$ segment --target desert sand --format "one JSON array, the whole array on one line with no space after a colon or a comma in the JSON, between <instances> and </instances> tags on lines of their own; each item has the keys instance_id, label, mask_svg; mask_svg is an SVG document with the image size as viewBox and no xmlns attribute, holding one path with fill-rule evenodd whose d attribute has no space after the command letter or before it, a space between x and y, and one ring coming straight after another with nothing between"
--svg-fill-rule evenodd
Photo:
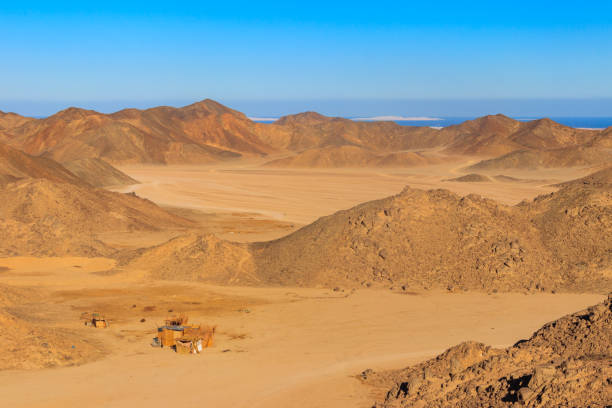
<instances>
[{"instance_id":1,"label":"desert sand","mask_svg":"<svg viewBox=\"0 0 612 408\"><path fill-rule=\"evenodd\" d=\"M462 342L473 341L491 345L459 345L440 357L452 367L452 356L484 351L482 364L499 364L498 355L513 355L517 341L528 339L545 323L561 318L559 326L582 326L583 315L561 317L602 301L611 287L611 169L598 172L609 160L610 131L589 131L569 128L545 119L523 123L498 114L442 129L403 127L391 122L362 123L310 113L287 116L272 124L255 124L244 115L207 99L182 108L128 109L108 115L72 107L42 120L0 113L0 197L5 204L0 209L0 339L7 351L0 354L0 401L13 407L61 407L74 406L365 407L411 403L413 396L387 392L411 380L403 378L433 364L429 359ZM193 357L150 346L159 324L176 313L187 313L193 321L218 327L214 346ZM540 330L527 344L531 353L555 344L549 327ZM111 321L110 329L95 329L84 325L84 315L98 311ZM422 385L434 407L441 400L434 383ZM368 368L382 375L380 382L369 383L359 374ZM441 367L443 385L455 386L455 378ZM569 331L559 338L588 336L589 330ZM462 389L456 387L456 403L469 406ZM606 316L591 326L605 331L610 324ZM498 393L480 400L501 404ZM468 374L484 382L475 367ZM610 359L603 353L593 366ZM507 370L518 359L498 366ZM521 367L527 372L542 361Z\"/></svg>"},{"instance_id":2,"label":"desert sand","mask_svg":"<svg viewBox=\"0 0 612 408\"><path fill-rule=\"evenodd\" d=\"M52 259L6 258L0 260L0 283L19 288L35 288L40 295L37 301L23 303L17 309L39 325L65 329L103 348L105 356L97 361L78 366L30 371L12 370L0 372L0 397L7 406L21 407L110 406L117 407L140 406L164 407L170 404L192 407L204 404L224 407L269 406L368 407L381 395L362 385L355 375L367 368L379 370L401 367L430 357L461 341L475 340L502 347L527 337L544 323L603 300L603 296L583 294L454 294L431 292L415 294L398 294L380 290L333 291L327 289L223 287L192 283L159 283L144 279L136 273L108 275L99 272L112 268L114 261L101 258L58 258ZM165 317L169 308L188 312L194 320L218 325L220 331L215 346L199 356L181 356L167 350L150 347L155 325ZM112 322L110 329L98 330L85 327L79 318L81 311L105 309ZM156 305L156 311L142 311L148 305Z\"/></svg>"},{"instance_id":3,"label":"desert sand","mask_svg":"<svg viewBox=\"0 0 612 408\"><path fill-rule=\"evenodd\" d=\"M234 212L255 213L265 218L279 220L303 225L311 222L322 216L368 201L385 197L399 192L407 185L421 189L444 188L462 195L477 193L507 204L515 204L524 199L530 199L540 194L556 190L551 184L580 177L592 172L591 168L552 169L535 171L519 170L503 171L504 175L520 178L523 182L464 183L447 181L447 179L462 175L460 170L474 161L469 159L459 163L407 168L317 169L283 169L261 168L258 161L237 162L206 166L153 166L141 165L117 166L124 172L141 183L113 189L122 192L135 192L138 196L149 199L163 206L190 208L206 212L230 213Z\"/></svg>"}]
</instances>

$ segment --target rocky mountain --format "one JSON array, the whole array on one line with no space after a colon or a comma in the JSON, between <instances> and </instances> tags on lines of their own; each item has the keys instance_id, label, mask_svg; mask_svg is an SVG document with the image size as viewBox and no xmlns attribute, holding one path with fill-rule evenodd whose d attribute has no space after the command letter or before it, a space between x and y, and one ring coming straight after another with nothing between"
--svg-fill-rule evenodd
<instances>
[{"instance_id":1,"label":"rocky mountain","mask_svg":"<svg viewBox=\"0 0 612 408\"><path fill-rule=\"evenodd\" d=\"M327 117L313 112L307 112L301 114L286 116L272 124L261 127L260 136L267 143L278 148L294 152L299 152L309 149L337 146L357 146L375 152L387 152L434 146L439 144L436 130L428 127L420 127L402 126L392 122L357 122L342 118Z\"/></svg>"},{"instance_id":2,"label":"rocky mountain","mask_svg":"<svg viewBox=\"0 0 612 408\"><path fill-rule=\"evenodd\" d=\"M108 115L89 110L70 108L47 118L28 122L9 131L9 143L33 155L43 155L61 162L67 162L85 158L100 158L112 163L206 163L252 155L260 156L275 150L258 139L255 130L256 125L242 114L210 100L205 100L182 108L160 107L144 110L128 109Z\"/></svg>"},{"instance_id":3,"label":"rocky mountain","mask_svg":"<svg viewBox=\"0 0 612 408\"><path fill-rule=\"evenodd\" d=\"M595 148L607 144L610 136L598 131L576 129L559 124L549 119L521 122L499 114L482 117L438 130L424 127L400 126L392 122L356 122L340 118L331 118L312 112L287 116L268 126L262 136L269 144L294 152L295 155L272 161L266 164L275 167L368 167L393 166L402 167L428 164L432 161L437 162L456 160L458 155L477 156L502 156L475 165L473 169L496 168L512 168L567 167L598 164L612 159L611 151ZM424 156L422 152L418 153L405 151L438 147L446 155Z\"/></svg>"},{"instance_id":4,"label":"rocky mountain","mask_svg":"<svg viewBox=\"0 0 612 408\"><path fill-rule=\"evenodd\" d=\"M409 166L428 163L432 159L417 150L436 148L445 154L435 160L454 160L458 154L490 158L515 152L515 157L501 159L499 166L525 165L572 166L609 159L609 152L594 151L596 147L609 146L609 133L569 128L547 119L523 122L500 115L487 116L438 130L428 127L401 126L393 122L365 122L325 116L312 112L286 116L271 124L254 123L241 113L208 99L181 108L159 107L144 110L127 109L111 114L104 114L89 110L70 108L44 119L24 118L14 114L0 114L0 140L33 155L50 157L60 162L69 162L85 158L102 159L110 163L202 164L247 157L265 157L272 153L286 154L287 158L273 161L270 165L277 167L308 167ZM545 152L540 164L532 153Z\"/></svg>"},{"instance_id":5,"label":"rocky mountain","mask_svg":"<svg viewBox=\"0 0 612 408\"><path fill-rule=\"evenodd\" d=\"M545 150L583 145L598 135L600 131L576 129L559 124L549 119L542 119L525 122L518 121L499 114L482 117L474 120L469 120L457 125L446 127L439 131L446 146L446 151L456 154L483 156L496 156L509 153L518 150Z\"/></svg>"}]
</instances>

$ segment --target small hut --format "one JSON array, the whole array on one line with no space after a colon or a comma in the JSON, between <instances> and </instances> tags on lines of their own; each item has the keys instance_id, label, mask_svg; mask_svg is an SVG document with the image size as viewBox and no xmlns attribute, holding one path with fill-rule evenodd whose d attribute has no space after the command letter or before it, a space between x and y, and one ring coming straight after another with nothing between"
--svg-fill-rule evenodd
<instances>
[{"instance_id":1,"label":"small hut","mask_svg":"<svg viewBox=\"0 0 612 408\"><path fill-rule=\"evenodd\" d=\"M92 326L96 328L106 328L110 326L110 325L107 319L99 313L95 312L91 314L91 319L88 319L85 323L86 326Z\"/></svg>"},{"instance_id":2,"label":"small hut","mask_svg":"<svg viewBox=\"0 0 612 408\"><path fill-rule=\"evenodd\" d=\"M158 337L154 344L159 344L163 347L174 347L178 354L196 354L201 352L205 348L213 345L213 339L216 327L212 327L189 324L187 315L181 315L177 317L165 320L165 325L158 328Z\"/></svg>"}]
</instances>

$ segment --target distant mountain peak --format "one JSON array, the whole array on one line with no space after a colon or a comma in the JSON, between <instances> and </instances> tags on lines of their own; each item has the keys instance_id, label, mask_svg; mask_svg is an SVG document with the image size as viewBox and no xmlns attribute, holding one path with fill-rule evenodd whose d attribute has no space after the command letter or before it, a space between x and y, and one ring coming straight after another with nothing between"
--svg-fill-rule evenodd
<instances>
[{"instance_id":1,"label":"distant mountain peak","mask_svg":"<svg viewBox=\"0 0 612 408\"><path fill-rule=\"evenodd\" d=\"M93 110L89 110L81 108L75 107L70 107L60 111L51 117L54 117L67 120L72 120L84 118L88 116L97 115L101 114Z\"/></svg>"},{"instance_id":2,"label":"distant mountain peak","mask_svg":"<svg viewBox=\"0 0 612 408\"><path fill-rule=\"evenodd\" d=\"M321 122L326 121L332 119L317 112L311 111L307 111L300 113L291 115L287 115L282 117L275 123L281 125L293 123L309 124Z\"/></svg>"},{"instance_id":3,"label":"distant mountain peak","mask_svg":"<svg viewBox=\"0 0 612 408\"><path fill-rule=\"evenodd\" d=\"M207 98L203 100L181 108L179 109L184 110L193 110L204 111L208 113L218 114L231 113L239 114L239 112L235 111L220 103L211 99Z\"/></svg>"}]
</instances>

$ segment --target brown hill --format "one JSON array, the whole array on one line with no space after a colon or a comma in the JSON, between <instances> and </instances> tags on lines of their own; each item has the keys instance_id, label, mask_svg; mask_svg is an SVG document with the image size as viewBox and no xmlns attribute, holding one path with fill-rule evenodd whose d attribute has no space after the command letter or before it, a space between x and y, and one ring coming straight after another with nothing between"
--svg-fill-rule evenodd
<instances>
[{"instance_id":1,"label":"brown hill","mask_svg":"<svg viewBox=\"0 0 612 408\"><path fill-rule=\"evenodd\" d=\"M134 255L121 261L120 264L124 265L129 264L130 268L151 270L153 272L151 276L158 279L198 280L226 284L256 284L261 282L255 274L253 260L247 246L223 241L212 235L200 236L192 234L178 237L158 246L139 251L134 260Z\"/></svg>"},{"instance_id":2,"label":"brown hill","mask_svg":"<svg viewBox=\"0 0 612 408\"><path fill-rule=\"evenodd\" d=\"M462 197L445 190L424 191L406 188L401 194L381 200L366 203L321 219L284 238L257 246L254 251L258 269L270 281L281 284L310 286L361 285L409 286L419 288L446 287L451 286L482 290L519 290L541 281L552 286L550 270L543 267L552 263L539 239L537 230L529 223L527 215L513 208L473 195Z\"/></svg>"},{"instance_id":3,"label":"brown hill","mask_svg":"<svg viewBox=\"0 0 612 408\"><path fill-rule=\"evenodd\" d=\"M78 177L59 164L52 160L44 158L31 156L4 144L0 143L0 185L18 180L28 178L44 178L56 182L61 182L84 186L86 183Z\"/></svg>"},{"instance_id":4,"label":"brown hill","mask_svg":"<svg viewBox=\"0 0 612 408\"><path fill-rule=\"evenodd\" d=\"M361 147L350 145L342 146L330 146L310 149L289 157L275 160L265 163L264 166L271 167L296 168L329 168L352 167L365 166L374 161L377 157L375 153Z\"/></svg>"},{"instance_id":5,"label":"brown hill","mask_svg":"<svg viewBox=\"0 0 612 408\"><path fill-rule=\"evenodd\" d=\"M612 226L612 190L608 183L577 187L566 187L556 193L539 197L532 202L510 207L473 195L461 197L444 190L426 191L407 189L397 196L364 204L319 220L282 239L256 246L254 252L258 272L267 274L266 279L280 283L306 285L367 284L403 285L421 287L461 286L481 290L521 290L527 288L549 288L580 290L598 289L592 282L599 281L603 288L610 289Z\"/></svg>"},{"instance_id":6,"label":"brown hill","mask_svg":"<svg viewBox=\"0 0 612 408\"><path fill-rule=\"evenodd\" d=\"M468 342L454 347L433 359L406 369L378 374L364 374L365 382L378 386L387 386L389 390L384 401L376 404L377 408L406 407L508 407L512 406L547 407L571 406L576 407L605 407L612 401L612 393L609 382L612 377L612 296L607 301L582 311L547 324L533 334L530 339L521 341L506 349L495 349L480 343Z\"/></svg>"},{"instance_id":7,"label":"brown hill","mask_svg":"<svg viewBox=\"0 0 612 408\"><path fill-rule=\"evenodd\" d=\"M356 146L375 152L387 152L435 146L441 143L436 137L438 133L435 129L424 127L402 126L392 122L357 122L346 119L328 117L312 112L308 112L300 114L285 116L273 124L260 126L260 137L267 143L277 148L297 152L309 149L333 146Z\"/></svg>"},{"instance_id":8,"label":"brown hill","mask_svg":"<svg viewBox=\"0 0 612 408\"><path fill-rule=\"evenodd\" d=\"M34 157L0 143L0 200L3 204L0 208L0 256L25 255L80 255L91 256L112 254L114 250L96 239L95 234L112 231L155 230L162 228L184 228L192 226L191 221L171 215L151 202L132 195L115 193L95 188L54 161L43 157ZM102 180L98 172L97 181Z\"/></svg>"},{"instance_id":9,"label":"brown hill","mask_svg":"<svg viewBox=\"0 0 612 408\"><path fill-rule=\"evenodd\" d=\"M567 187L580 188L584 186L594 186L602 188L611 187L610 184L612 184L612 164L596 172L581 178L556 185L556 186L561 187Z\"/></svg>"},{"instance_id":10,"label":"brown hill","mask_svg":"<svg viewBox=\"0 0 612 408\"><path fill-rule=\"evenodd\" d=\"M499 114L492 116L487 116L472 120L440 130L441 135L447 146L446 151L455 154L497 156L521 149L532 150L544 150L583 145L601 133L599 131L576 129L559 124L549 119L543 119L527 122L521 122Z\"/></svg>"},{"instance_id":11,"label":"brown hill","mask_svg":"<svg viewBox=\"0 0 612 408\"><path fill-rule=\"evenodd\" d=\"M361 205L320 219L288 236L275 241L253 244L247 248L227 243L218 245L234 254L220 267L208 263L203 267L186 259L196 257L199 245L193 246L190 239L163 244L145 258L142 253L134 255L133 264L165 278L195 276L203 281L214 275L214 282L229 283L233 276L251 276L247 283L259 282L282 285L317 286L386 286L418 288L458 288L487 291L557 290L576 291L607 291L611 289L612 189L609 184L600 183L586 186L567 186L557 192L511 207L474 195L462 197L445 190L424 191L407 188L399 195ZM190 256L166 257L164 253L176 253L183 251Z\"/></svg>"},{"instance_id":12,"label":"brown hill","mask_svg":"<svg viewBox=\"0 0 612 408\"><path fill-rule=\"evenodd\" d=\"M573 274L579 275L587 271L599 271L608 276L612 276L612 168L608 168L581 179L566 184L557 192L537 197L531 202L524 202L518 205L521 210L533 213L532 223L538 228L541 238L559 266L569 276Z\"/></svg>"},{"instance_id":13,"label":"brown hill","mask_svg":"<svg viewBox=\"0 0 612 408\"><path fill-rule=\"evenodd\" d=\"M210 100L205 100L182 108L160 107L144 110L128 109L108 115L89 110L70 108L44 119L37 120L4 113L5 129L0 116L0 139L32 155L45 155L63 163L84 158L103 159L111 163L208 163L248 156L262 156L275 152L290 152L306 155L293 160L303 167L310 162L317 166L330 167L359 166L365 155L396 154L383 159L377 157L371 165L404 166L416 161L427 162L423 157L407 157L407 150L430 148L444 148L447 154L495 156L518 150L548 150L579 146L592 147L609 145L609 137L599 137L602 132L569 128L547 119L528 122L520 122L501 115L487 116L438 130L427 127L402 126L392 122L365 122L324 116L314 112L286 116L271 124L254 123L243 114ZM357 161L351 161L342 148L350 146L365 149L363 154L352 154ZM336 155L342 163L332 163Z\"/></svg>"},{"instance_id":14,"label":"brown hill","mask_svg":"<svg viewBox=\"0 0 612 408\"><path fill-rule=\"evenodd\" d=\"M443 136L442 139L447 146L447 150L453 153L472 155L497 155L507 151L509 145L513 146L510 150L516 150L519 146L508 140L510 135L518 130L522 123L500 114L486 116L444 128L439 131Z\"/></svg>"},{"instance_id":15,"label":"brown hill","mask_svg":"<svg viewBox=\"0 0 612 408\"><path fill-rule=\"evenodd\" d=\"M0 200L3 204L0 208L0 252L3 256L24 255L46 256L51 255L109 255L113 250L95 239L95 234L112 231L153 231L165 228L183 228L193 226L190 221L170 214L160 208L153 203L130 194L122 194L80 185L64 183L56 183L46 179L27 179L6 185L0 189Z\"/></svg>"},{"instance_id":16,"label":"brown hill","mask_svg":"<svg viewBox=\"0 0 612 408\"><path fill-rule=\"evenodd\" d=\"M20 126L24 124L36 120L33 118L26 117L10 112L4 112L0 111L0 133L3 131L7 131Z\"/></svg>"},{"instance_id":17,"label":"brown hill","mask_svg":"<svg viewBox=\"0 0 612 408\"><path fill-rule=\"evenodd\" d=\"M47 155L62 163L83 158L102 158L112 163L142 162L147 163L206 163L239 157L243 155L263 155L274 150L259 139L255 132L255 124L242 114L210 100L206 100L182 108L160 107L144 110L129 109L108 115L89 110L70 108L44 119L28 122L9 131L10 143L33 155Z\"/></svg>"},{"instance_id":18,"label":"brown hill","mask_svg":"<svg viewBox=\"0 0 612 408\"><path fill-rule=\"evenodd\" d=\"M130 177L109 164L104 160L92 158L88 158L62 163L68 170L83 180L96 187L114 186L138 184L138 181Z\"/></svg>"},{"instance_id":19,"label":"brown hill","mask_svg":"<svg viewBox=\"0 0 612 408\"><path fill-rule=\"evenodd\" d=\"M290 157L275 160L265 163L264 166L272 167L295 168L338 168L361 167L405 167L420 166L439 163L444 160L440 157L436 157L418 152L406 152L384 153L380 154L365 148L352 145L344 145L340 146L329 146L318 148L309 149Z\"/></svg>"},{"instance_id":20,"label":"brown hill","mask_svg":"<svg viewBox=\"0 0 612 408\"><path fill-rule=\"evenodd\" d=\"M609 127L597 135L590 141L586 143L586 147L595 147L611 149L612 147L612 127Z\"/></svg>"},{"instance_id":21,"label":"brown hill","mask_svg":"<svg viewBox=\"0 0 612 408\"><path fill-rule=\"evenodd\" d=\"M493 181L488 177L480 174L475 173L471 173L466 175L451 179L445 180L447 181L462 182L489 182Z\"/></svg>"},{"instance_id":22,"label":"brown hill","mask_svg":"<svg viewBox=\"0 0 612 408\"><path fill-rule=\"evenodd\" d=\"M530 169L564 167L591 166L612 162L612 150L607 148L580 146L572 146L563 148L546 150L519 150L488 160L484 160L466 168L467 171L489 170L512 169ZM602 139L598 139L595 143L599 143Z\"/></svg>"},{"instance_id":23,"label":"brown hill","mask_svg":"<svg viewBox=\"0 0 612 408\"><path fill-rule=\"evenodd\" d=\"M273 124L261 127L261 138L277 148L298 152L297 156L275 161L269 165L287 167L354 167L366 165L371 166L407 166L430 163L429 158L416 154L409 158L404 150L438 147L444 148L444 152L451 155L497 156L515 152L513 156L500 158L498 162L493 161L487 165L501 168L521 166L528 167L565 167L599 163L610 159L610 152L598 150L594 146L605 146L611 137L598 131L575 129L561 125L549 119L521 122L502 115L487 116L438 130L424 127L401 126L391 122L356 122L340 118L331 118L312 112L283 117ZM382 158L380 154L391 154L395 155ZM544 152L541 156L535 152Z\"/></svg>"}]
</instances>

